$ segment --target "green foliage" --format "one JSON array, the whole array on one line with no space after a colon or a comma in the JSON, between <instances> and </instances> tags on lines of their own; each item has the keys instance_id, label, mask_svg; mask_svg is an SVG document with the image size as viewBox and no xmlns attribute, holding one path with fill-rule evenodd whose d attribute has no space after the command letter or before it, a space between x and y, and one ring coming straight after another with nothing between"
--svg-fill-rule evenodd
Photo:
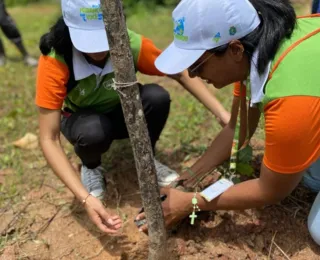
<instances>
[{"instance_id":1,"label":"green foliage","mask_svg":"<svg viewBox=\"0 0 320 260\"><path fill-rule=\"evenodd\" d=\"M252 161L253 155L253 150L251 146L249 145L248 144L245 148L239 151L238 158L237 169L236 169L238 173L244 176L251 177L253 176L254 170L250 163Z\"/></svg>"},{"instance_id":2,"label":"green foliage","mask_svg":"<svg viewBox=\"0 0 320 260\"><path fill-rule=\"evenodd\" d=\"M247 163L251 162L253 155L253 150L251 146L249 145L247 145L244 149L240 150L238 156L238 160L243 163Z\"/></svg>"},{"instance_id":3,"label":"green foliage","mask_svg":"<svg viewBox=\"0 0 320 260\"><path fill-rule=\"evenodd\" d=\"M155 6L171 6L175 5L180 1L178 0L123 0L124 5L127 7L132 7L136 5L137 4L143 4L150 7Z\"/></svg>"},{"instance_id":4,"label":"green foliage","mask_svg":"<svg viewBox=\"0 0 320 260\"><path fill-rule=\"evenodd\" d=\"M180 0L122 0L124 5L125 13L128 16L139 13L141 10L142 9L146 9L149 11L153 10L156 7L162 6L165 7L173 7L177 5L179 1Z\"/></svg>"},{"instance_id":5,"label":"green foliage","mask_svg":"<svg viewBox=\"0 0 320 260\"><path fill-rule=\"evenodd\" d=\"M238 163L237 164L237 172L244 176L251 177L253 176L254 170L252 166L249 164L240 162Z\"/></svg>"},{"instance_id":6,"label":"green foliage","mask_svg":"<svg viewBox=\"0 0 320 260\"><path fill-rule=\"evenodd\" d=\"M25 5L29 3L34 3L45 2L49 2L52 0L5 0L6 6L10 7L12 6Z\"/></svg>"}]
</instances>

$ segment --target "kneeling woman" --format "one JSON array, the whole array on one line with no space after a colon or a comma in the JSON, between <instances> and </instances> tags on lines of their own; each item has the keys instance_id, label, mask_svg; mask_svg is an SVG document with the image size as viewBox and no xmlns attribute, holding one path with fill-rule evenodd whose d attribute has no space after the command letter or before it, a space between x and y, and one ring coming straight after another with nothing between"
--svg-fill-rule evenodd
<instances>
[{"instance_id":1,"label":"kneeling woman","mask_svg":"<svg viewBox=\"0 0 320 260\"><path fill-rule=\"evenodd\" d=\"M101 12L98 0L92 8L93 1L62 0L62 6L63 18L59 19L49 32L42 37L40 47L42 54L39 64L36 97L36 103L39 108L40 135L41 145L45 156L54 171L74 194L79 200L83 201L92 220L102 231L114 233L122 224L118 216L111 216L107 213L99 200L103 200L106 190L103 170L101 166L101 155L108 150L113 140L128 138L127 131L118 95L112 88L114 75L109 53L108 43ZM154 149L168 117L170 106L170 98L168 92L158 85L154 84L140 85L140 93L152 145ZM155 58L161 53L150 40L132 31L128 30L135 65L137 70L145 74L163 76L154 66ZM186 71L173 77L199 99L226 124L228 120L228 114L221 105L209 92L204 84L198 79L191 79ZM60 130L74 147L76 153L80 158L83 164L81 171L81 182L66 156L60 144ZM179 176L166 166L155 160L158 182L160 186L166 186Z\"/></svg>"},{"instance_id":2,"label":"kneeling woman","mask_svg":"<svg viewBox=\"0 0 320 260\"><path fill-rule=\"evenodd\" d=\"M174 42L160 56L156 61L157 68L165 74L175 74L188 68L190 76L204 79L221 89L235 82L243 82L236 88L230 122L217 137L204 155L190 168L194 173L208 172L229 158L236 126L239 103L246 104L246 90L251 97L249 113L249 137L252 135L258 123L260 113L264 113L265 123L265 152L260 174L260 178L243 182L232 186L221 195L210 201L198 194L198 205L201 210L240 210L258 207L278 202L288 196L301 180L311 189L320 192L320 96L319 75L320 39L320 16L305 17L297 20L294 10L288 0L183 0L173 12L174 25L184 29L174 31ZM193 193L185 193L172 189L166 189L167 199L163 204L167 225L177 221L191 213ZM315 241L320 245L320 194L319 194L310 213L308 222L310 232ZM246 118L246 106L241 106L241 118ZM240 145L243 143L246 135L244 130L239 136ZM243 91L239 91L240 85L244 85Z\"/></svg>"}]
</instances>

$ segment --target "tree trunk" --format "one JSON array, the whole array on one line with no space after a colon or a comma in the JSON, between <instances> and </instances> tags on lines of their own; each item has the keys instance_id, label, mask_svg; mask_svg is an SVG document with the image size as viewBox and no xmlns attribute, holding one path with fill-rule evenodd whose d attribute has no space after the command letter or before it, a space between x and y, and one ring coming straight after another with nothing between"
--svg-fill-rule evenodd
<instances>
[{"instance_id":1,"label":"tree trunk","mask_svg":"<svg viewBox=\"0 0 320 260\"><path fill-rule=\"evenodd\" d=\"M148 223L149 241L149 260L155 260L166 259L166 233L160 199L154 162L154 158L141 102L138 84L133 86L124 87L118 89L124 115L134 155L141 193L143 205ZM115 74L115 82L122 84L136 82L136 78L132 54L129 43L129 39L123 12L121 0L100 0L110 48L111 58Z\"/></svg>"}]
</instances>

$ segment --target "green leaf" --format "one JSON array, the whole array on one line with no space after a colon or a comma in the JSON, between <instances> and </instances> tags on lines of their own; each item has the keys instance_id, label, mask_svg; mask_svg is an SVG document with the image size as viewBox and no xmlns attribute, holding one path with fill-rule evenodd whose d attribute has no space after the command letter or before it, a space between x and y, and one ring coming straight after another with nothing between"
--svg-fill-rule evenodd
<instances>
[{"instance_id":1,"label":"green leaf","mask_svg":"<svg viewBox=\"0 0 320 260\"><path fill-rule=\"evenodd\" d=\"M236 184L240 183L241 181L239 177L233 177L232 180L233 183Z\"/></svg>"},{"instance_id":2,"label":"green leaf","mask_svg":"<svg viewBox=\"0 0 320 260\"><path fill-rule=\"evenodd\" d=\"M250 163L248 162L252 161L253 154L253 150L251 146L249 145L248 144L245 148L239 151L238 158L239 162L244 163Z\"/></svg>"},{"instance_id":3,"label":"green leaf","mask_svg":"<svg viewBox=\"0 0 320 260\"><path fill-rule=\"evenodd\" d=\"M253 167L250 165L249 164L240 162L241 163L237 163L237 169L236 167L237 172L241 174L242 175L248 176L251 177L253 175L254 171Z\"/></svg>"}]
</instances>

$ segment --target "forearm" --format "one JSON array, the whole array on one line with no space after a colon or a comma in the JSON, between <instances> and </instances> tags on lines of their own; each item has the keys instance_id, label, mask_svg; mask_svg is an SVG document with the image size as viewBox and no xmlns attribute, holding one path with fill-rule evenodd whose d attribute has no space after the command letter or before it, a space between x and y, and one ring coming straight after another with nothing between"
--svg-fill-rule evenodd
<instances>
[{"instance_id":1,"label":"forearm","mask_svg":"<svg viewBox=\"0 0 320 260\"><path fill-rule=\"evenodd\" d=\"M59 140L55 140L43 138L40 142L44 155L48 162L51 167L55 173L69 189L73 192L76 197L80 200L84 199L88 193L82 184L74 169L68 159L60 144Z\"/></svg>"},{"instance_id":2,"label":"forearm","mask_svg":"<svg viewBox=\"0 0 320 260\"><path fill-rule=\"evenodd\" d=\"M216 167L221 164L230 157L231 153L231 149L235 131L239 109L240 98L235 97L233 101L232 108L232 113L231 118L227 126L220 132L211 145L202 157L191 167L192 171L196 173L196 174L201 173L205 173L210 171ZM241 147L244 141L243 137L239 142L239 147Z\"/></svg>"},{"instance_id":3,"label":"forearm","mask_svg":"<svg viewBox=\"0 0 320 260\"><path fill-rule=\"evenodd\" d=\"M235 185L231 187L217 198L211 202L206 202L205 199L199 197L199 202L202 210L241 210L260 207L276 203L282 200L288 196L300 182L304 173L303 171L298 173L288 174L283 174L273 171L262 164L260 174L260 178L243 182Z\"/></svg>"},{"instance_id":4,"label":"forearm","mask_svg":"<svg viewBox=\"0 0 320 260\"><path fill-rule=\"evenodd\" d=\"M217 198L212 201L213 202L208 202L203 198L199 195L198 200L200 209L204 211L223 210L242 210L262 207L266 205L274 203L281 199L274 196L275 195L270 194L261 187L259 179L253 179L233 186Z\"/></svg>"},{"instance_id":5,"label":"forearm","mask_svg":"<svg viewBox=\"0 0 320 260\"><path fill-rule=\"evenodd\" d=\"M210 171L216 167L221 164L230 157L231 152L231 148L234 134L234 129L227 125L214 140L211 145L204 154L191 168L192 171L197 174L200 173L205 173Z\"/></svg>"}]
</instances>

